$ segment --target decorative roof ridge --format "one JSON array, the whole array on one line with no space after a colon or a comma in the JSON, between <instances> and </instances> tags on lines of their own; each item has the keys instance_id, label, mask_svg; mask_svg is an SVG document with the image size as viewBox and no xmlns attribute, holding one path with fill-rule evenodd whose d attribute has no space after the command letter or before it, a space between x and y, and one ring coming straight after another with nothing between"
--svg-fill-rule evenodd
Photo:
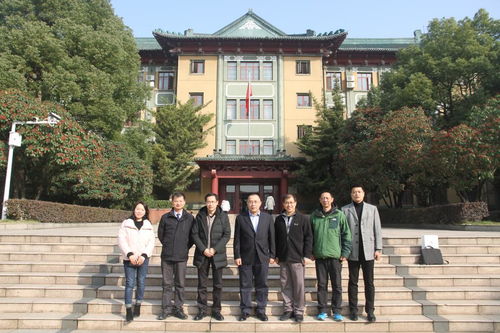
<instances>
[{"instance_id":1,"label":"decorative roof ridge","mask_svg":"<svg viewBox=\"0 0 500 333\"><path fill-rule=\"evenodd\" d=\"M268 29L275 33L275 34L283 36L286 36L287 34L270 23L256 14L254 13L252 9L249 9L248 12L243 15L220 29L213 33L214 36L219 36L227 32L232 28L249 17L250 17L266 27Z\"/></svg>"},{"instance_id":2,"label":"decorative roof ridge","mask_svg":"<svg viewBox=\"0 0 500 333\"><path fill-rule=\"evenodd\" d=\"M346 36L348 32L344 32L337 34L322 36L291 35L288 35L272 37L267 36L265 37L260 37L256 36L250 37L230 36L210 35L194 35L196 34L186 36L182 35L160 33L155 31L153 35L155 38L159 37L177 39L211 39L215 40L220 39L234 40L238 39L255 40L278 40L282 39L297 40L325 40L336 39L342 36Z\"/></svg>"}]
</instances>

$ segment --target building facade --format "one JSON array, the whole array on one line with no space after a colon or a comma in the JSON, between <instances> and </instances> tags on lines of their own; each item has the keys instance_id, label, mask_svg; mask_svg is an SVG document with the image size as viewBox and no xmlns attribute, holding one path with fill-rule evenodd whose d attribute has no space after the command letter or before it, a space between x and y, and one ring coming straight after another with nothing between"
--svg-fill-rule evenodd
<instances>
[{"instance_id":1,"label":"building facade","mask_svg":"<svg viewBox=\"0 0 500 333\"><path fill-rule=\"evenodd\" d=\"M295 142L313 126L316 116L313 98L332 105L332 90L339 88L344 100L346 116L350 115L359 100L365 96L370 88L377 85L381 76L396 60L396 52L400 49L419 42L419 33L413 38L391 39L349 39L344 30L320 34L308 29L305 34L286 34L254 13L250 11L213 34L200 34L187 29L183 34L155 31L152 38L136 38L142 62L142 69L139 79L147 82L153 89L152 98L147 102L148 109L153 110L160 106L193 99L198 104L210 103L201 111L215 115L209 126L215 128L207 138L207 147L198 151L196 161L200 169L200 182L197 188L187 193L189 202L201 202L205 193L214 192L230 202L232 212L237 213L246 207L245 200L250 193L259 193L264 200L270 194L279 202L282 195L294 191L294 171L301 156ZM149 119L149 113L145 110L144 117ZM277 204L276 212L282 208Z\"/></svg>"}]
</instances>

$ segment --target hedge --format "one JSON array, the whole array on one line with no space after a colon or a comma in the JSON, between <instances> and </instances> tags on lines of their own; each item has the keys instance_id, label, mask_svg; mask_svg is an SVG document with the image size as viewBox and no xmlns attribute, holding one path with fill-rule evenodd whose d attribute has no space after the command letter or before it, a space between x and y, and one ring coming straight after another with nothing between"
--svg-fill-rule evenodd
<instances>
[{"instance_id":1,"label":"hedge","mask_svg":"<svg viewBox=\"0 0 500 333\"><path fill-rule=\"evenodd\" d=\"M41 222L62 223L92 223L115 222L120 222L131 215L131 211L102 208L74 205L51 202L43 201L19 199L12 199L7 201L8 218L19 220L36 220Z\"/></svg>"},{"instance_id":2,"label":"hedge","mask_svg":"<svg viewBox=\"0 0 500 333\"><path fill-rule=\"evenodd\" d=\"M385 224L406 224L410 225L433 224L457 224L466 221L479 221L488 216L489 216L488 208L486 202L467 202L465 203L459 203L443 205L439 205L421 208L399 209L394 209L380 208L379 211L382 223Z\"/></svg>"}]
</instances>

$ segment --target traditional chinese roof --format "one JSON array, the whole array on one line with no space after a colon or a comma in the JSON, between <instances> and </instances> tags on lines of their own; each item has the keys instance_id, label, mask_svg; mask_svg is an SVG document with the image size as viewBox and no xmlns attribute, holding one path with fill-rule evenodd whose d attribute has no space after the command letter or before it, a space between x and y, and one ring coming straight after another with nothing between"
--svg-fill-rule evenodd
<instances>
[{"instance_id":1,"label":"traditional chinese roof","mask_svg":"<svg viewBox=\"0 0 500 333\"><path fill-rule=\"evenodd\" d=\"M205 157L199 157L194 160L197 162L201 162L208 161L206 162L218 161L223 162L232 161L236 162L239 161L243 161L248 162L246 161L269 162L292 162L302 160L302 158L293 157L288 155L235 155L218 154L214 155L210 155Z\"/></svg>"},{"instance_id":2,"label":"traditional chinese roof","mask_svg":"<svg viewBox=\"0 0 500 333\"><path fill-rule=\"evenodd\" d=\"M338 50L345 51L391 51L395 52L401 49L409 46L418 44L417 38L346 38Z\"/></svg>"}]
</instances>

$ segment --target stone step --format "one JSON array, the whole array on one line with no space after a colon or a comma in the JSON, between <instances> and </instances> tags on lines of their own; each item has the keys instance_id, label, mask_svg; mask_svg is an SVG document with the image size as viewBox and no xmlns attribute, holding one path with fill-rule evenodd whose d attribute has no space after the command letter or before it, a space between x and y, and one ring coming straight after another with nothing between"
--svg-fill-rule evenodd
<instances>
[{"instance_id":1,"label":"stone step","mask_svg":"<svg viewBox=\"0 0 500 333\"><path fill-rule=\"evenodd\" d=\"M142 315L130 323L126 323L122 314L92 314L42 313L9 313L0 315L0 329L70 329L106 331L110 330L159 331L174 331L193 332L198 331L265 332L269 331L284 332L329 332L333 331L350 332L369 332L373 331L394 332L409 332L413 331L424 332L442 331L453 332L496 332L500 327L500 316L491 315L475 316L452 315L440 316L404 315L378 316L376 323L367 324L365 317L360 317L360 321L354 322L347 320L343 322L335 322L331 320L320 322L311 317L306 316L303 323L297 324L291 321L282 322L272 317L265 323L251 317L246 322L237 322L237 316L227 316L225 321L218 322L208 317L198 322L191 319L181 320L169 318L163 321L157 321L154 315Z\"/></svg>"},{"instance_id":2,"label":"stone step","mask_svg":"<svg viewBox=\"0 0 500 333\"><path fill-rule=\"evenodd\" d=\"M30 234L23 235L23 234L4 234L0 236L0 243L8 243L12 242L19 243L47 243L70 244L116 244L117 236L103 236L59 235L46 235L42 234L38 235ZM441 236L439 239L439 245L456 245L469 246L500 245L500 237L480 236L476 236L472 237L468 236ZM383 237L383 244L388 246L399 245L412 245L416 246L421 244L421 237ZM228 244L228 245L232 245L232 238ZM157 244L160 244L157 239Z\"/></svg>"},{"instance_id":3,"label":"stone step","mask_svg":"<svg viewBox=\"0 0 500 333\"><path fill-rule=\"evenodd\" d=\"M481 263L496 264L500 264L500 254L482 254L479 256L476 254L467 255L461 254L443 254L443 260L451 264L477 264ZM391 264L420 264L421 258L421 254L410 254L406 255L386 255L382 258L388 258L388 262Z\"/></svg>"},{"instance_id":4,"label":"stone step","mask_svg":"<svg viewBox=\"0 0 500 333\"><path fill-rule=\"evenodd\" d=\"M444 275L442 276L451 275L472 275L476 274L483 275L496 275L500 274L500 264L481 264L455 264L433 265L406 264L396 265L396 270L398 275L406 276L411 275Z\"/></svg>"},{"instance_id":5,"label":"stone step","mask_svg":"<svg viewBox=\"0 0 500 333\"><path fill-rule=\"evenodd\" d=\"M404 277L404 286L417 286L421 287L434 286L458 286L462 287L469 286L483 286L500 287L500 275L493 275L495 274L487 275L488 274L482 275L477 274L473 275L445 275L447 276L439 275L413 275Z\"/></svg>"},{"instance_id":6,"label":"stone step","mask_svg":"<svg viewBox=\"0 0 500 333\"><path fill-rule=\"evenodd\" d=\"M124 286L96 286L74 285L22 284L0 284L0 297L46 297L53 298L57 297L74 298L80 297L93 298L99 298L124 299ZM407 300L411 299L411 290L403 287L378 287L376 290L376 298L380 300ZM225 287L223 294L222 299L228 301L239 301L239 287ZM160 286L146 286L145 293L145 299L161 299L162 289ZM269 288L269 300L274 301L281 300L281 295L280 288L276 287ZM197 296L197 287L185 287L185 298L188 300L194 300ZM305 289L306 300L316 300L316 287L310 287ZM363 287L360 287L360 299L364 299L363 292ZM344 287L344 296L347 300L347 291ZM211 287L207 288L210 292Z\"/></svg>"},{"instance_id":7,"label":"stone step","mask_svg":"<svg viewBox=\"0 0 500 333\"><path fill-rule=\"evenodd\" d=\"M0 272L71 272L94 273L124 273L123 263L88 263L58 262L17 261L11 261L7 263L0 263ZM396 274L396 267L393 265L376 263L375 268L375 275L392 275ZM238 271L237 266L231 264L224 268L223 274L228 275L238 275ZM159 264L151 264L148 269L149 274L161 274L161 268ZM306 276L315 276L315 268L313 264L306 264L305 271ZM279 266L273 263L269 268L269 274L279 275ZM188 264L187 270L187 274L197 275L197 268ZM348 269L347 264L343 264L342 275L348 275Z\"/></svg>"},{"instance_id":8,"label":"stone step","mask_svg":"<svg viewBox=\"0 0 500 333\"><path fill-rule=\"evenodd\" d=\"M462 245L441 245L441 243L439 247L444 255L461 254L467 256L475 255L480 254L500 254L500 245L460 246ZM384 255L398 255L417 254L421 254L421 246L419 245L410 246L406 245L390 245L383 248Z\"/></svg>"},{"instance_id":9,"label":"stone step","mask_svg":"<svg viewBox=\"0 0 500 333\"><path fill-rule=\"evenodd\" d=\"M451 287L407 287L413 290L413 300L485 300L491 300L500 299L500 287L470 286L458 287L458 286Z\"/></svg>"},{"instance_id":10,"label":"stone step","mask_svg":"<svg viewBox=\"0 0 500 333\"><path fill-rule=\"evenodd\" d=\"M124 300L112 299L70 298L27 298L5 297L0 299L0 312L68 312L91 313L114 313L121 314L125 312ZM376 314L389 314L397 312L400 314L422 314L422 306L419 302L411 300L377 300ZM159 314L161 311L161 300L145 300L141 308L141 314ZM236 315L240 314L239 301L223 301L221 312L224 315ZM269 301L265 312L270 316L273 315L278 316L283 313L283 306L281 301ZM185 302L184 311L189 315L195 316L198 312L196 301L191 300ZM306 315L313 316L317 314L317 303L312 301L306 302ZM348 302L344 301L341 312L347 316L349 312ZM364 304L360 301L359 308L359 313L363 313Z\"/></svg>"},{"instance_id":11,"label":"stone step","mask_svg":"<svg viewBox=\"0 0 500 333\"><path fill-rule=\"evenodd\" d=\"M105 285L122 286L125 282L124 274L120 273L82 273L32 272L2 272L0 275L0 283L16 284L67 284L90 285ZM389 286L404 286L404 281L403 277L392 275L375 275L375 284L380 287ZM148 286L162 286L162 278L161 274L148 274L146 282ZM223 275L224 286L239 286L239 277L236 275ZM269 274L268 281L270 287L280 287L279 275ZM186 274L186 286L197 286L197 282L198 278L196 274ZM316 275L310 275L305 277L305 287L316 287ZM346 273L342 278L343 286L347 287L348 277ZM358 285L363 285L363 281L361 278ZM209 283L211 284L211 277Z\"/></svg>"}]
</instances>

